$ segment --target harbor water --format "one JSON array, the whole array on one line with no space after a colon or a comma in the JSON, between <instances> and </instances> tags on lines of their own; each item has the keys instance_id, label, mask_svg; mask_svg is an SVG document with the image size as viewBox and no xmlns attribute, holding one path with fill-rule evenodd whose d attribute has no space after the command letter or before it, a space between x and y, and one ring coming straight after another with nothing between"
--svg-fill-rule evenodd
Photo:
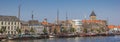
<instances>
[{"instance_id":1,"label":"harbor water","mask_svg":"<svg viewBox=\"0 0 120 42\"><path fill-rule=\"evenodd\" d=\"M65 38L55 38L41 39L22 39L12 40L7 40L2 42L120 42L120 36L97 36L95 37L79 37Z\"/></svg>"}]
</instances>

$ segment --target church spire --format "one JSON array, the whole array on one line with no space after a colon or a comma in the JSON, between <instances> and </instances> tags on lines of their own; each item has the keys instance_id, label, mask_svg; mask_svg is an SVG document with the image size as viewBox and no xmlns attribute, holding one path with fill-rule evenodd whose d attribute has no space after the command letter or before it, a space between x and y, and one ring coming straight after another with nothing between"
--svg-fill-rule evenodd
<instances>
[{"instance_id":1,"label":"church spire","mask_svg":"<svg viewBox=\"0 0 120 42\"><path fill-rule=\"evenodd\" d=\"M91 12L90 16L96 16L95 12L93 10L92 13Z\"/></svg>"},{"instance_id":2,"label":"church spire","mask_svg":"<svg viewBox=\"0 0 120 42\"><path fill-rule=\"evenodd\" d=\"M90 19L92 20L96 20L96 15L94 11L92 11L90 15Z\"/></svg>"}]
</instances>

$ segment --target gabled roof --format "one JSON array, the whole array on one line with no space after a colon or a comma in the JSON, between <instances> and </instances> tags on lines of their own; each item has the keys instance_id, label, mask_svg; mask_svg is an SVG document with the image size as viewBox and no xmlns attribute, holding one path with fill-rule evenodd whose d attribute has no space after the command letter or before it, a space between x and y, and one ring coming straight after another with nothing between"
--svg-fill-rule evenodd
<instances>
[{"instance_id":1,"label":"gabled roof","mask_svg":"<svg viewBox=\"0 0 120 42\"><path fill-rule=\"evenodd\" d=\"M96 16L95 12L93 10L92 13L91 12L90 16Z\"/></svg>"}]
</instances>

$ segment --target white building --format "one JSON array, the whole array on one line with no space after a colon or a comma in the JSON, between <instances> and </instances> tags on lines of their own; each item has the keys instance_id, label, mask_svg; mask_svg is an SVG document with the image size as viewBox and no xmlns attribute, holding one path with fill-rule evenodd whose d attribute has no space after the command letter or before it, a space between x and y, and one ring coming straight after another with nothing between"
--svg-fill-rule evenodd
<instances>
[{"instance_id":1,"label":"white building","mask_svg":"<svg viewBox=\"0 0 120 42\"><path fill-rule=\"evenodd\" d=\"M120 32L120 28L115 27L115 28L110 29L109 32L114 33Z\"/></svg>"},{"instance_id":2,"label":"white building","mask_svg":"<svg viewBox=\"0 0 120 42\"><path fill-rule=\"evenodd\" d=\"M5 29L4 34L17 34L19 33L15 30L18 28L21 28L20 20L15 16L4 16L0 15L0 29Z\"/></svg>"},{"instance_id":3,"label":"white building","mask_svg":"<svg viewBox=\"0 0 120 42\"><path fill-rule=\"evenodd\" d=\"M38 20L30 20L29 22L29 26L30 30L32 27L35 32L35 34L43 34L44 27L45 26L41 25L41 22L40 24Z\"/></svg>"},{"instance_id":4,"label":"white building","mask_svg":"<svg viewBox=\"0 0 120 42\"><path fill-rule=\"evenodd\" d=\"M29 25L30 29L33 28L35 32L35 34L43 34L44 26L38 24L36 25Z\"/></svg>"},{"instance_id":5,"label":"white building","mask_svg":"<svg viewBox=\"0 0 120 42\"><path fill-rule=\"evenodd\" d=\"M82 23L81 20L77 19L73 19L75 20L72 20L72 27L76 29L76 32L81 32L81 27Z\"/></svg>"}]
</instances>

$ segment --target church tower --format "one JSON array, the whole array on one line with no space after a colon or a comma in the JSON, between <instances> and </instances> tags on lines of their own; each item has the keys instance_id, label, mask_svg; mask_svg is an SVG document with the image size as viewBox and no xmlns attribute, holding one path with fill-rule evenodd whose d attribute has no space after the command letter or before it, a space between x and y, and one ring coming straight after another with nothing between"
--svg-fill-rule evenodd
<instances>
[{"instance_id":1,"label":"church tower","mask_svg":"<svg viewBox=\"0 0 120 42\"><path fill-rule=\"evenodd\" d=\"M93 10L92 13L90 15L90 20L96 20L96 15Z\"/></svg>"}]
</instances>

